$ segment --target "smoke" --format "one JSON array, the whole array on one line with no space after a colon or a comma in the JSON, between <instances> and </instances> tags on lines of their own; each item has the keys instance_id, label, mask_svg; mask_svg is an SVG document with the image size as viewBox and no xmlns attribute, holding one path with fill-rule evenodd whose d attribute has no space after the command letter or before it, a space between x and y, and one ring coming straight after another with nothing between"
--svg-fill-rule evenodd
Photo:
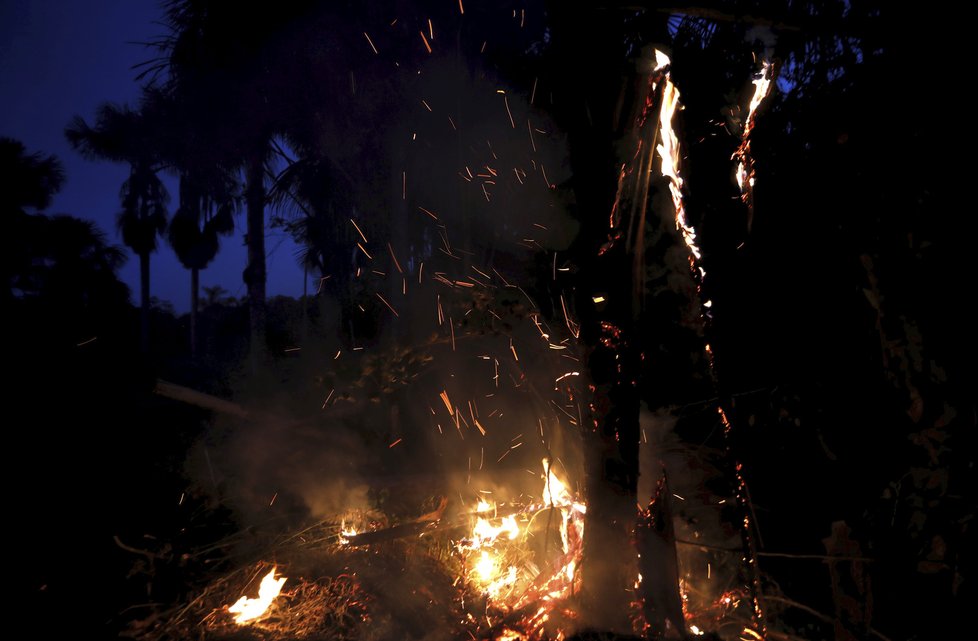
<instances>
[{"instance_id":1,"label":"smoke","mask_svg":"<svg viewBox=\"0 0 978 641\"><path fill-rule=\"evenodd\" d=\"M243 525L252 526L275 522L286 525L312 519L320 520L338 515L345 510L368 506L367 489L359 463L366 459L363 437L342 423L335 421L318 423L284 418L272 420L223 422L216 426L208 437L201 440L191 452L188 463L191 476L206 492L233 509Z\"/></svg>"}]
</instances>

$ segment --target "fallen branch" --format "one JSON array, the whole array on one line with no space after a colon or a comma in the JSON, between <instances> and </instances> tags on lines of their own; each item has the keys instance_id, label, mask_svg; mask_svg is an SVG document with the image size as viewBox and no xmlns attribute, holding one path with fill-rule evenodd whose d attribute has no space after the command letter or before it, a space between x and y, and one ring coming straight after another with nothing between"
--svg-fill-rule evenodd
<instances>
[{"instance_id":1,"label":"fallen branch","mask_svg":"<svg viewBox=\"0 0 978 641\"><path fill-rule=\"evenodd\" d=\"M769 601L778 602L793 608L801 610L822 621L833 626L837 623L836 619L815 610L811 607L788 598L774 595L766 594L765 599ZM883 641L891 641L888 637L871 627L867 627L867 632L872 635Z\"/></svg>"},{"instance_id":2,"label":"fallen branch","mask_svg":"<svg viewBox=\"0 0 978 641\"><path fill-rule=\"evenodd\" d=\"M245 419L252 418L248 410L237 404L184 386L158 379L153 392L157 395L220 413L226 414Z\"/></svg>"},{"instance_id":3,"label":"fallen branch","mask_svg":"<svg viewBox=\"0 0 978 641\"><path fill-rule=\"evenodd\" d=\"M756 556L763 557L768 557L830 561L847 561L876 562L873 558L853 556L835 556L815 554L800 554L776 552L758 552ZM740 547L735 548L712 545L688 540L676 539L676 543L688 546L694 546L723 552L734 553L739 553L743 551Z\"/></svg>"}]
</instances>

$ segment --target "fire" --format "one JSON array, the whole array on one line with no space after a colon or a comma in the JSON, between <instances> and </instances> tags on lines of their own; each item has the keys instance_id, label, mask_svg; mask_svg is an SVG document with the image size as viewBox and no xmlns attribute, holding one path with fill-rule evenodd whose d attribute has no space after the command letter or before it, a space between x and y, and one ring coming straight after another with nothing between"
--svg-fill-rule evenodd
<instances>
[{"instance_id":1,"label":"fire","mask_svg":"<svg viewBox=\"0 0 978 641\"><path fill-rule=\"evenodd\" d=\"M340 527L339 541L341 545L346 545L350 543L350 539L358 535L358 532L356 528L351 526L348 527L344 521L342 521Z\"/></svg>"},{"instance_id":2,"label":"fire","mask_svg":"<svg viewBox=\"0 0 978 641\"><path fill-rule=\"evenodd\" d=\"M496 505L480 498L476 508L477 518L470 537L462 540L457 547L465 555L471 554L468 564L470 581L491 598L498 598L504 589L515 584L519 572L515 566L508 566L505 570L501 550L496 547L503 541L515 542L520 536L520 528L515 515L506 516L500 519L496 517ZM493 525L494 520L499 525ZM473 552L478 552L477 558Z\"/></svg>"},{"instance_id":3,"label":"fire","mask_svg":"<svg viewBox=\"0 0 978 641\"><path fill-rule=\"evenodd\" d=\"M255 600L244 595L228 608L229 612L235 615L234 619L237 624L244 625L264 616L272 603L279 595L287 577L275 577L276 570L274 567L262 580L259 587L259 596Z\"/></svg>"},{"instance_id":4,"label":"fire","mask_svg":"<svg viewBox=\"0 0 978 641\"><path fill-rule=\"evenodd\" d=\"M672 82L668 67L671 63L669 57L657 49L655 53L657 64L656 71L662 72L662 103L659 119L659 134L661 142L656 147L661 163L660 173L668 180L669 189L675 209L676 228L681 232L683 239L691 254L690 265L697 270L701 278L706 274L700 265L701 253L697 243L695 230L687 221L682 192L684 182L679 169L681 157L679 139L673 127L673 120L680 103L680 93Z\"/></svg>"},{"instance_id":5,"label":"fire","mask_svg":"<svg viewBox=\"0 0 978 641\"><path fill-rule=\"evenodd\" d=\"M748 135L753 127L756 111L770 91L772 80L772 67L771 63L763 60L761 72L751 81L756 88L749 105L748 118L745 128L744 137Z\"/></svg>"},{"instance_id":6,"label":"fire","mask_svg":"<svg viewBox=\"0 0 978 641\"><path fill-rule=\"evenodd\" d=\"M770 92L774 74L774 66L767 61L763 61L761 71L753 78L754 92L749 103L747 116L741 134L741 143L737 150L732 157L737 163L735 175L741 194L741 199L749 208L748 216L749 226L753 208L752 195L755 180L754 164L750 150L750 134L755 124L756 112Z\"/></svg>"},{"instance_id":7,"label":"fire","mask_svg":"<svg viewBox=\"0 0 978 641\"><path fill-rule=\"evenodd\" d=\"M457 543L456 547L465 562L467 582L488 597L494 608L509 612L539 602L546 604L526 622L526 629L535 629L547 621L554 602L568 595L574 583L582 547L583 523L586 507L573 496L568 485L553 472L549 460L543 459L543 486L540 503L517 506L514 514L499 517L497 506L481 497L475 509L475 520L470 535ZM553 522L559 530L561 545L555 552L556 558L519 561L529 552L527 537L533 538L530 529L537 515L553 509L560 517Z\"/></svg>"}]
</instances>

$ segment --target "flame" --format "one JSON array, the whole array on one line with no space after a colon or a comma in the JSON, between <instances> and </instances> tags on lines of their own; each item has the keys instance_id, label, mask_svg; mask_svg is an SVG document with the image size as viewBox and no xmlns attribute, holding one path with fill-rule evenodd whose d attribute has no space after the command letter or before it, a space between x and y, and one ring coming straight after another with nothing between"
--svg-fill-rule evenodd
<instances>
[{"instance_id":1,"label":"flame","mask_svg":"<svg viewBox=\"0 0 978 641\"><path fill-rule=\"evenodd\" d=\"M755 124L756 112L770 92L774 74L774 67L769 61L763 61L761 70L752 80L755 89L748 106L748 113L741 136L742 141L732 158L738 161L735 174L738 186L741 192L741 199L748 207L752 207L752 191L755 183L754 164L750 152L750 134Z\"/></svg>"},{"instance_id":2,"label":"flame","mask_svg":"<svg viewBox=\"0 0 978 641\"><path fill-rule=\"evenodd\" d=\"M272 602L278 597L287 578L274 576L277 569L273 568L262 580L259 587L259 596L255 600L244 595L228 608L229 612L235 615L234 619L237 624L244 625L265 615Z\"/></svg>"},{"instance_id":3,"label":"flame","mask_svg":"<svg viewBox=\"0 0 978 641\"><path fill-rule=\"evenodd\" d=\"M769 94L773 78L772 72L773 68L770 62L763 60L761 72L752 80L755 90L749 105L748 116L743 138L746 138L754 126L754 122L756 111L763 101Z\"/></svg>"},{"instance_id":4,"label":"flame","mask_svg":"<svg viewBox=\"0 0 978 641\"><path fill-rule=\"evenodd\" d=\"M675 210L676 225L691 255L691 267L697 270L701 278L706 274L700 265L701 253L697 243L695 230L687 221L682 192L684 181L680 174L679 168L681 157L679 140L673 126L674 115L679 108L680 93L672 82L668 68L671 63L667 55L656 49L655 53L657 62L656 72L663 72L662 85L662 102L659 119L659 137L661 141L656 147L661 161L661 174L668 180L669 188Z\"/></svg>"},{"instance_id":5,"label":"flame","mask_svg":"<svg viewBox=\"0 0 978 641\"><path fill-rule=\"evenodd\" d=\"M458 547L463 553L479 551L478 557L469 559L470 568L469 573L470 580L491 598L498 598L504 589L515 584L518 577L518 569L514 566L508 566L504 571L501 551L496 549L497 544L504 540L515 541L520 537L520 528L515 515L506 516L500 519L495 518L496 508L495 504L480 498L476 508L477 518L470 537L459 542ZM498 525L493 524L493 520L499 521Z\"/></svg>"},{"instance_id":6,"label":"flame","mask_svg":"<svg viewBox=\"0 0 978 641\"><path fill-rule=\"evenodd\" d=\"M549 460L544 459L542 502L520 506L515 514L499 517L496 505L481 497L476 506L471 534L457 543L456 547L465 562L467 582L489 598L494 607L511 612L516 609L539 602L544 604L540 611L523 621L522 628L528 631L538 628L547 620L554 602L568 595L574 583L582 547L583 523L586 507L573 496L568 485L553 472ZM511 553L525 543L523 533L536 514L554 509L561 515L558 524L561 543L557 557L548 560L550 571L546 575L533 563L509 562L520 555Z\"/></svg>"},{"instance_id":7,"label":"flame","mask_svg":"<svg viewBox=\"0 0 978 641\"><path fill-rule=\"evenodd\" d=\"M358 535L358 532L356 528L352 526L347 527L345 520L341 522L339 540L340 545L346 545L350 543L350 539Z\"/></svg>"}]
</instances>

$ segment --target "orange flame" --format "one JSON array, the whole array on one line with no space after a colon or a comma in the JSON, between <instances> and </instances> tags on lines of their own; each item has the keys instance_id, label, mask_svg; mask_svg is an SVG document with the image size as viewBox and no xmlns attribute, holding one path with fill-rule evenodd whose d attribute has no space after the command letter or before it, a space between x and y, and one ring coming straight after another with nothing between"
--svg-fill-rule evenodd
<instances>
[{"instance_id":1,"label":"orange flame","mask_svg":"<svg viewBox=\"0 0 978 641\"><path fill-rule=\"evenodd\" d=\"M674 204L677 229L681 232L683 239L691 254L691 265L698 271L701 278L706 274L699 264L701 253L697 243L695 230L687 221L682 192L684 182L679 170L681 155L679 140L673 126L674 115L679 108L680 93L672 82L668 68L671 62L668 56L657 49L655 53L657 64L656 71L664 72L662 80L662 103L659 120L659 137L661 141L656 147L661 161L661 175L668 179L670 193Z\"/></svg>"},{"instance_id":2,"label":"orange flame","mask_svg":"<svg viewBox=\"0 0 978 641\"><path fill-rule=\"evenodd\" d=\"M755 124L756 112L770 92L773 79L774 66L767 61L763 61L761 70L752 80L754 91L748 106L748 113L741 136L742 141L732 158L737 160L736 178L741 194L741 198L750 208L752 205L752 192L755 182L753 160L750 154L750 134Z\"/></svg>"},{"instance_id":3,"label":"orange flame","mask_svg":"<svg viewBox=\"0 0 978 641\"><path fill-rule=\"evenodd\" d=\"M475 521L470 536L458 542L456 547L466 561L467 580L499 607L510 611L538 600L551 603L566 596L574 582L581 551L585 505L575 500L566 483L556 476L550 466L550 461L545 459L544 464L542 502L523 506L513 515L501 517L496 515L496 505L484 499L480 499L475 510ZM554 562L552 573L544 577L532 563L525 566L509 564L511 546L523 544L521 521L532 521L533 515L548 509L558 510L560 516L559 527L561 540L560 555ZM545 614L525 623L531 628L538 627L548 618Z\"/></svg>"},{"instance_id":4,"label":"orange flame","mask_svg":"<svg viewBox=\"0 0 978 641\"><path fill-rule=\"evenodd\" d=\"M265 615L272 602L278 597L287 578L274 576L277 569L273 568L262 580L259 587L259 596L255 599L243 596L228 608L229 612L235 615L234 619L237 624L244 625L260 618Z\"/></svg>"}]
</instances>

